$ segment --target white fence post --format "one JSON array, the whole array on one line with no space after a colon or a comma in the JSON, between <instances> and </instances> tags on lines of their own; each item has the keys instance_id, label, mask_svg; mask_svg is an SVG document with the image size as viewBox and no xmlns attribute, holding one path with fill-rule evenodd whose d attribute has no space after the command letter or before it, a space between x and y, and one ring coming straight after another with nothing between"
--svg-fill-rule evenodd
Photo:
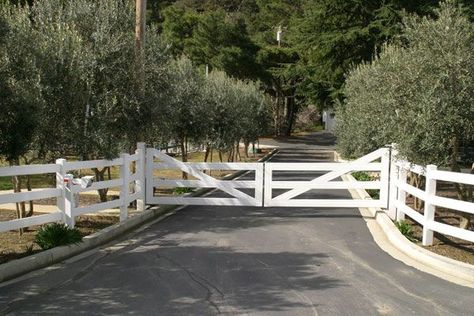
<instances>
[{"instance_id":1,"label":"white fence post","mask_svg":"<svg viewBox=\"0 0 474 316\"><path fill-rule=\"evenodd\" d=\"M397 211L396 207L396 203L398 195L398 189L396 183L397 179L398 180L400 169L395 163L398 152L395 148L395 144L391 144L390 165L389 189L389 195L388 216L393 220L395 220Z\"/></svg>"},{"instance_id":2,"label":"white fence post","mask_svg":"<svg viewBox=\"0 0 474 316\"><path fill-rule=\"evenodd\" d=\"M122 154L121 157L123 159L123 163L120 167L120 176L123 182L120 193L120 199L122 199L122 203L120 207L120 221L125 221L128 217L129 196L130 194L129 188L130 176L130 154Z\"/></svg>"},{"instance_id":3,"label":"white fence post","mask_svg":"<svg viewBox=\"0 0 474 316\"><path fill-rule=\"evenodd\" d=\"M265 207L269 205L272 199L272 183L273 171L271 167L271 164L264 163L264 187L265 185L264 192L264 199L263 204Z\"/></svg>"},{"instance_id":4,"label":"white fence post","mask_svg":"<svg viewBox=\"0 0 474 316\"><path fill-rule=\"evenodd\" d=\"M66 161L65 159L57 159L55 163L59 166L60 170L56 174L56 188L60 189L61 191L61 196L56 199L58 211L62 212L62 220L65 224L66 222L65 207L65 196L66 190L64 181L64 177L66 173L64 167L64 165Z\"/></svg>"},{"instance_id":5,"label":"white fence post","mask_svg":"<svg viewBox=\"0 0 474 316\"><path fill-rule=\"evenodd\" d=\"M72 229L75 225L75 219L73 215L73 211L75 207L75 202L74 195L69 188L65 183L66 170L65 172L66 159L57 159L56 162L60 167L60 171L56 177L57 183L57 187L61 189L61 197L57 199L57 206L59 210L63 212L63 216L65 224ZM68 183L70 187L73 183Z\"/></svg>"},{"instance_id":6,"label":"white fence post","mask_svg":"<svg viewBox=\"0 0 474 316\"><path fill-rule=\"evenodd\" d=\"M145 173L146 175L145 179L146 183L145 188L146 193L145 196L145 203L152 200L154 195L153 180L154 180L153 171L154 155L155 149L153 148L147 148L146 151Z\"/></svg>"},{"instance_id":7,"label":"white fence post","mask_svg":"<svg viewBox=\"0 0 474 316\"><path fill-rule=\"evenodd\" d=\"M146 162L145 163L146 157L145 158L146 150L146 144L142 142L137 144L137 148L136 153L140 156L136 164L136 171L138 175L138 179L135 182L135 192L139 192L139 197L137 200L137 211L144 211L146 207L146 200L145 196L146 188L146 182L145 178L146 178L145 168Z\"/></svg>"},{"instance_id":8,"label":"white fence post","mask_svg":"<svg viewBox=\"0 0 474 316\"><path fill-rule=\"evenodd\" d=\"M264 190L264 165L265 164L261 163L256 166L255 173L255 197L257 204L257 206L263 206L263 202L264 196L263 198Z\"/></svg>"},{"instance_id":9,"label":"white fence post","mask_svg":"<svg viewBox=\"0 0 474 316\"><path fill-rule=\"evenodd\" d=\"M423 226L423 234L422 243L424 246L433 245L433 231L429 229L431 224L434 220L435 216L435 206L431 202L431 197L436 195L436 186L437 180L432 178L431 173L432 172L437 170L437 166L433 165L428 165L426 168L426 174L425 178L426 178L425 190L424 213L424 218L425 220Z\"/></svg>"},{"instance_id":10,"label":"white fence post","mask_svg":"<svg viewBox=\"0 0 474 316\"><path fill-rule=\"evenodd\" d=\"M390 159L390 149L386 148L385 152L382 154L381 159L380 186L381 184L380 192L380 196L379 198L381 203L383 203L383 208L388 209L389 205L389 200L388 202L389 196L388 192L389 186L389 181Z\"/></svg>"},{"instance_id":11,"label":"white fence post","mask_svg":"<svg viewBox=\"0 0 474 316\"><path fill-rule=\"evenodd\" d=\"M406 169L402 167L399 168L398 177L398 181L401 183L406 183L407 179L407 173L408 173ZM398 186L398 194L397 198L399 203L405 205L406 203L406 192ZM401 208L397 208L396 220L398 221L406 219L405 218L405 214L399 209Z\"/></svg>"}]
</instances>

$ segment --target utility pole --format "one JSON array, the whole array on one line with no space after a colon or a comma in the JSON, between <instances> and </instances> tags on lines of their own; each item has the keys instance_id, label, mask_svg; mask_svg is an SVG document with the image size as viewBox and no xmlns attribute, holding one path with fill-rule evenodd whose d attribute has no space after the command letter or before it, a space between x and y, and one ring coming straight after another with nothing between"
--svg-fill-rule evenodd
<instances>
[{"instance_id":1,"label":"utility pole","mask_svg":"<svg viewBox=\"0 0 474 316\"><path fill-rule=\"evenodd\" d=\"M144 48L145 42L146 15L146 5L147 1L145 0L136 0L136 20L135 35L137 55L140 56L142 53Z\"/></svg>"}]
</instances>

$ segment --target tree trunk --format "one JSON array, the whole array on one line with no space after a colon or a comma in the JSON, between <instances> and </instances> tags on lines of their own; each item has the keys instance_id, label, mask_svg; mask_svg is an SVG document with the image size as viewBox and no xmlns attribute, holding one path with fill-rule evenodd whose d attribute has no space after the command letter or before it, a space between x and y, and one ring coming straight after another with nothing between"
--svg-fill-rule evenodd
<instances>
[{"instance_id":1,"label":"tree trunk","mask_svg":"<svg viewBox=\"0 0 474 316\"><path fill-rule=\"evenodd\" d=\"M29 201L29 209L28 213L26 213L25 217L31 217L33 214L34 210L34 206L33 201ZM27 179L26 186L27 184L27 189L30 193L32 190L31 183L31 179L30 175L27 175Z\"/></svg>"},{"instance_id":2,"label":"tree trunk","mask_svg":"<svg viewBox=\"0 0 474 316\"><path fill-rule=\"evenodd\" d=\"M240 150L239 141L238 143L237 141L235 150L236 154L236 161L241 161Z\"/></svg>"},{"instance_id":3,"label":"tree trunk","mask_svg":"<svg viewBox=\"0 0 474 316\"><path fill-rule=\"evenodd\" d=\"M459 139L457 136L452 139L452 144L453 150L452 148L451 163L451 170L454 172L461 172L461 169L458 163L459 151ZM458 199L465 201L469 201L469 194L472 197L472 193L468 192L473 189L468 189L466 185L461 184L457 183L454 183L457 193ZM460 219L459 227L463 229L469 229L471 224L471 214L462 212L459 211ZM474 169L472 168L470 173L474 173Z\"/></svg>"},{"instance_id":4,"label":"tree trunk","mask_svg":"<svg viewBox=\"0 0 474 316\"><path fill-rule=\"evenodd\" d=\"M188 161L187 157L186 142L186 137L183 136L181 140L181 148L182 162L186 162ZM187 180L188 178L188 177L187 173L183 171L182 174L182 179Z\"/></svg>"},{"instance_id":5,"label":"tree trunk","mask_svg":"<svg viewBox=\"0 0 474 316\"><path fill-rule=\"evenodd\" d=\"M249 158L249 153L248 155L249 147L249 143L248 141L244 141L244 145L245 155L246 158Z\"/></svg>"},{"instance_id":6,"label":"tree trunk","mask_svg":"<svg viewBox=\"0 0 474 316\"><path fill-rule=\"evenodd\" d=\"M219 157L221 164L223 161L223 157L222 152L220 149L218 153L219 153Z\"/></svg>"},{"instance_id":7,"label":"tree trunk","mask_svg":"<svg viewBox=\"0 0 474 316\"><path fill-rule=\"evenodd\" d=\"M15 203L16 209L16 214L18 219L20 219L25 217L25 205L24 201L19 203ZM12 184L14 193L20 193L21 191L21 178L18 176L12 176L11 181L12 179ZM25 228L20 228L19 231L20 237L23 233Z\"/></svg>"},{"instance_id":8,"label":"tree trunk","mask_svg":"<svg viewBox=\"0 0 474 316\"><path fill-rule=\"evenodd\" d=\"M204 162L208 162L207 161L209 157L210 149L210 145L207 145L206 147L204 159Z\"/></svg>"},{"instance_id":9,"label":"tree trunk","mask_svg":"<svg viewBox=\"0 0 474 316\"><path fill-rule=\"evenodd\" d=\"M105 172L111 167L107 167L100 170L97 168L93 168L92 170L94 171L95 177L95 181L97 182L104 181L105 179ZM99 189L98 192L100 202L106 202L107 200L107 196L108 190L107 188L105 189Z\"/></svg>"}]
</instances>

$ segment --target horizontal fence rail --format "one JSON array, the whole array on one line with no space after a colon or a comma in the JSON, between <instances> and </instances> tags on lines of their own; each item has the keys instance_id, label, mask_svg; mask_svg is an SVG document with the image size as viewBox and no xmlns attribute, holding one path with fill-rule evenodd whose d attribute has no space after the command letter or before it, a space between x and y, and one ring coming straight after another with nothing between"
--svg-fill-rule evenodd
<instances>
[{"instance_id":1,"label":"horizontal fence rail","mask_svg":"<svg viewBox=\"0 0 474 316\"><path fill-rule=\"evenodd\" d=\"M0 193L0 209L2 204L26 202L49 198L56 198L56 211L50 213L0 222L0 232L12 230L54 222L62 222L73 228L75 224L75 217L85 214L94 213L113 208L120 208L120 221L128 218L128 206L136 200L138 211L143 211L145 207L145 144L139 143L134 155L122 154L120 158L109 160L75 161L67 161L63 159L58 159L55 164L50 164L19 166L0 168L0 177L21 176L43 174L56 174L56 188L35 189L31 191L7 193ZM74 170L100 168L118 167L120 171L120 178L92 183L89 187L84 187L70 183L66 184L67 174ZM76 205L79 193L95 190L115 188L120 188L119 198L115 200L83 206ZM130 166L135 163L135 173L132 173Z\"/></svg>"}]
</instances>

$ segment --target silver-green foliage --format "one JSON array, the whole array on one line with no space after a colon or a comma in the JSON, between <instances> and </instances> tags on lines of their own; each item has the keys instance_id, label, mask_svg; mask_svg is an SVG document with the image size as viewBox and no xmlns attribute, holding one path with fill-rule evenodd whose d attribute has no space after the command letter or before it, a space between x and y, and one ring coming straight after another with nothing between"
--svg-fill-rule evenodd
<instances>
[{"instance_id":1,"label":"silver-green foliage","mask_svg":"<svg viewBox=\"0 0 474 316\"><path fill-rule=\"evenodd\" d=\"M440 9L436 11L436 18L422 18L411 16L405 18L402 35L394 42L384 46L379 56L370 63L359 65L348 74L345 91L346 103L338 109L336 133L338 137L339 150L346 156L358 156L389 143L396 142L401 155L414 163L446 165L457 159L457 147L460 142L474 139L474 28L453 0L440 3Z\"/></svg>"},{"instance_id":2,"label":"silver-green foliage","mask_svg":"<svg viewBox=\"0 0 474 316\"><path fill-rule=\"evenodd\" d=\"M85 158L103 157L108 158L115 156L126 147L139 140L146 139L153 123L159 120L152 118L163 114L159 108L169 91L167 80L168 69L166 65L169 58L164 47L156 34L156 29L151 27L144 59L139 61L136 57L134 33L134 6L132 2L111 0L95 1L87 0L67 1L45 0L35 2L33 6L17 7L2 1L0 15L3 42L1 56L8 66L1 70L10 81L9 86L16 88L10 99L25 98L20 86L29 86L28 93L36 92L34 100L36 119L33 129L34 147L40 152L74 152Z\"/></svg>"}]
</instances>

